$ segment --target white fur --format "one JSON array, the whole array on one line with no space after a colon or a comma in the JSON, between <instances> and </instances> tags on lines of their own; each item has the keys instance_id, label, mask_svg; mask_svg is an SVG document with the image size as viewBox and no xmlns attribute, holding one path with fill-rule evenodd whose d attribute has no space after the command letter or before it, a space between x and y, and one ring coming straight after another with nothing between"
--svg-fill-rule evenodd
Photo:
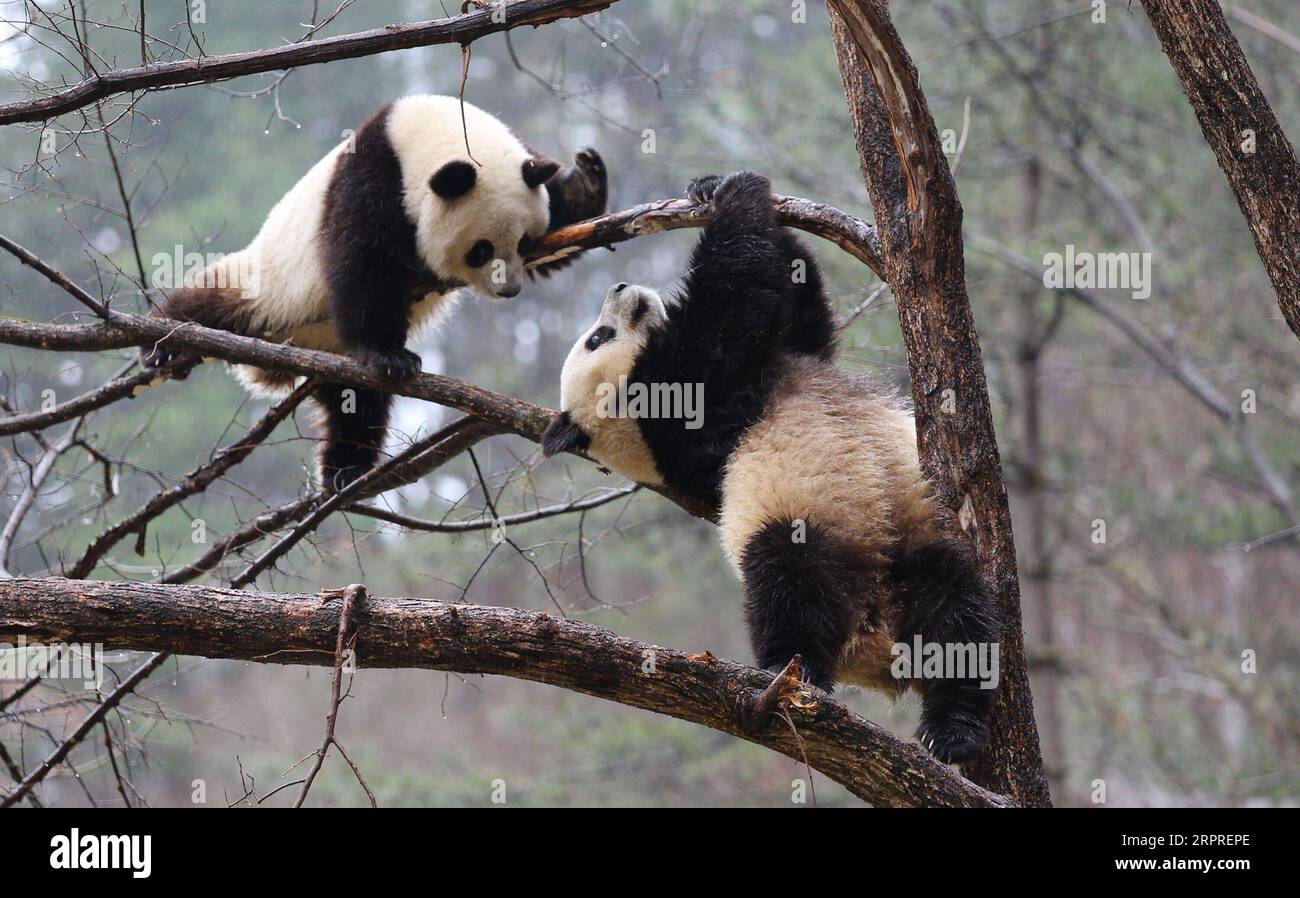
<instances>
[{"instance_id":1,"label":"white fur","mask_svg":"<svg viewBox=\"0 0 1300 898\"><path fill-rule=\"evenodd\" d=\"M591 439L589 454L633 480L653 485L662 485L663 480L642 437L636 419L604 416L596 411L597 390L603 383L617 388L619 376L629 374L644 344L648 327L664 320L666 313L664 303L656 292L646 287L629 286L620 292L612 288L608 292L596 322L577 340L566 358L561 375L561 410L570 412L571 418ZM602 325L614 328L616 337L592 351L585 349L588 338ZM630 323L630 316L639 299L646 299L648 310L635 328Z\"/></svg>"},{"instance_id":2,"label":"white fur","mask_svg":"<svg viewBox=\"0 0 1300 898\"><path fill-rule=\"evenodd\" d=\"M389 116L388 133L402 166L407 216L417 225L417 249L428 266L442 275L460 279L490 298L499 295L502 285L519 288L523 274L523 262L516 249L524 233L540 239L549 224L549 197L544 185L529 189L522 180L522 164L533 155L500 120L467 103L464 108L465 127L462 131L460 101L453 97L422 95L397 100ZM449 161L469 160L478 162L476 186L465 196L447 202L433 194L428 185L430 176ZM488 239L495 247L496 259L475 270L464 264L465 255L478 239ZM491 281L494 267L501 268L505 282Z\"/></svg>"}]
</instances>

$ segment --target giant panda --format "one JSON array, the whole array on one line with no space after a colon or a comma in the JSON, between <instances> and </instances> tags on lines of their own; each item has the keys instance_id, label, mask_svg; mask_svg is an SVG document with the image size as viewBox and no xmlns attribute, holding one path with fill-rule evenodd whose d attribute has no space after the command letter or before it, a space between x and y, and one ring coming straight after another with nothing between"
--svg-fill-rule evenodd
<instances>
[{"instance_id":1,"label":"giant panda","mask_svg":"<svg viewBox=\"0 0 1300 898\"><path fill-rule=\"evenodd\" d=\"M603 213L607 200L607 174L601 157L591 148L576 153L574 166L563 173L559 162L537 155L498 119L466 102L450 96L408 95L381 108L353 134L314 165L272 209L249 247L220 259L162 301L159 311L167 317L307 348L350 353L390 378L401 380L420 372L420 358L405 345L415 327L434 323L448 307L448 293L466 286L489 298L510 298L520 291L525 270L523 255L546 231ZM325 383L312 396L324 412L319 468L324 486L338 490L370 469L377 459L387 424L391 393ZM238 365L235 373L252 392L277 394L293 386L294 376ZM176 357L165 341L141 352L146 367L165 365ZM542 274L571 262L573 255L541 267Z\"/></svg>"},{"instance_id":2,"label":"giant panda","mask_svg":"<svg viewBox=\"0 0 1300 898\"><path fill-rule=\"evenodd\" d=\"M758 665L778 671L799 653L807 681L829 692L837 681L878 689L897 697L911 684L921 692L920 741L943 762L967 762L985 746L993 694L972 671L960 678L903 680L895 676L895 644L993 645L999 634L996 606L960 532L955 532L919 466L913 417L904 404L834 366L836 325L813 255L777 221L768 179L745 172L696 179L687 190L692 201L712 203L711 215L695 248L679 295L665 302L653 289L619 282L607 292L598 319L576 342L562 367L560 411L542 437L545 455L576 449L632 479L673 489L716 504L724 552L744 584L744 612ZM613 414L609 399L622 378L630 397L638 385L702 384L703 415L695 421Z\"/></svg>"}]
</instances>

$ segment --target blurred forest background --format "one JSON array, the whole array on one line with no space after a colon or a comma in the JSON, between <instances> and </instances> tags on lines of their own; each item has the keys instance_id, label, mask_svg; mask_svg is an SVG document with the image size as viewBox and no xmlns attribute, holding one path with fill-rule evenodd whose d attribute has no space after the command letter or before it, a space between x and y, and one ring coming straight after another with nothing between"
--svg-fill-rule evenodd
<instances>
[{"instance_id":1,"label":"blurred forest background","mask_svg":"<svg viewBox=\"0 0 1300 898\"><path fill-rule=\"evenodd\" d=\"M1092 805L1101 779L1107 806L1294 805L1300 797L1300 557L1292 492L1300 486L1300 348L1286 328L1244 222L1141 8L1114 1L1098 23L1092 2L912 0L892 8L941 130L949 131L966 228L968 274L1012 501L1037 717L1056 804ZM604 14L476 41L464 95L553 156L594 145L612 172L611 210L678 195L694 175L749 167L770 175L777 190L869 216L824 6L779 0L627 0ZM338 728L382 805L486 805L499 778L512 805L786 805L802 765L715 731L532 683L418 671L359 671ZM374 593L553 609L653 643L749 661L739 590L710 526L646 491L586 513L519 525L509 534L528 554L493 550L489 534L411 534L360 516L336 517L256 587L305 592L361 581ZM250 240L273 203L321 156L381 104L408 92L456 93L462 61L454 44L337 62L273 75L152 94L115 125L146 266L155 253L234 251ZM317 744L328 701L328 669L183 659L168 660L114 722L130 736L132 783L152 805L189 805L195 779L222 805L243 795L250 776L263 794ZM10 566L15 575L55 574L104 526L201 461L262 414L219 365L204 365L184 383L169 383L91 420L85 433L104 454L129 461L116 472L118 496L105 505L100 467L85 455L66 457L19 536ZM602 249L508 303L466 297L448 324L418 343L425 368L554 408L562 359L615 280L672 287L696 234L688 229ZM0 229L83 284L140 308L129 233L100 134L37 164L39 128L0 128L5 174ZM94 576L147 579L196 557L190 522L201 517L213 536L301 493L311 456L310 416L302 410L227 480L153 524L143 558L124 542ZM840 361L906 390L907 366L889 293L865 267L827 242L814 245L847 326ZM1286 0L1224 4L1262 87L1292 139L1300 138L1300 6ZM476 450L503 515L620 484L575 458L541 464L536 445L498 436ZM0 349L0 392L19 410L37 408L45 388L64 400L110 377L133 353L67 355ZM301 37L312 4L210 1L196 31L209 54L273 46ZM1152 252L1153 290L1146 300L1116 289L1079 296L1043 288L1042 257L1072 244L1083 251ZM384 497L397 510L424 518L472 518L484 505L470 460L463 457L428 480ZM51 33L0 25L4 101L27 97L25 79L77 78ZM0 260L0 305L5 315L60 322L81 308L7 255ZM40 787L45 804L120 803L99 738L75 750L79 782L61 771ZM0 738L26 768L49 751L71 696L47 690L48 708L0 729ZM370 0L348 6L320 34L337 34L454 12L416 0ZM0 515L8 513L40 448L26 437L5 440ZM842 697L865 716L910 737L917 706L851 690ZM338 757L327 762L311 803L357 805L366 799ZM446 409L400 399L396 423L408 435L448 422ZM89 34L101 54L131 66L139 36L105 27ZM116 0L88 0L90 18L130 25ZM857 803L847 792L817 776L819 804ZM181 20L182 4L149 4L151 20ZM3 18L21 24L34 4L2 2ZM1233 412L1218 416L1188 385L1201 387ZM1133 339L1136 333L1164 354L1161 365Z\"/></svg>"}]
</instances>

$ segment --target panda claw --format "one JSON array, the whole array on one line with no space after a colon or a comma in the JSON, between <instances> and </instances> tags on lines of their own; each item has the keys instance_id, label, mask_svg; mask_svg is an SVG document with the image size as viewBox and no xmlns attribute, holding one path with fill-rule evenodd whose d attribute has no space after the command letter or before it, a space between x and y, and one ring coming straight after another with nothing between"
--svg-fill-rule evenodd
<instances>
[{"instance_id":1,"label":"panda claw","mask_svg":"<svg viewBox=\"0 0 1300 898\"><path fill-rule=\"evenodd\" d=\"M924 725L917 735L918 741L935 758L945 764L964 764L975 758L982 750L986 741L986 734L977 728L968 730L959 726L935 729Z\"/></svg>"},{"instance_id":2,"label":"panda claw","mask_svg":"<svg viewBox=\"0 0 1300 898\"><path fill-rule=\"evenodd\" d=\"M723 181L720 175L704 175L690 181L686 190L687 196L690 201L697 204L707 204L711 202L718 186Z\"/></svg>"}]
</instances>

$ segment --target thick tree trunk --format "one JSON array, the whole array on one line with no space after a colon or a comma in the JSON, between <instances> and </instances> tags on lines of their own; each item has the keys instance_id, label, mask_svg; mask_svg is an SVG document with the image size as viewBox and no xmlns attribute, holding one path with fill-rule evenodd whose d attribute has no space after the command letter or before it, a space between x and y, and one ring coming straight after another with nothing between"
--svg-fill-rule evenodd
<instances>
[{"instance_id":1,"label":"thick tree trunk","mask_svg":"<svg viewBox=\"0 0 1300 898\"><path fill-rule=\"evenodd\" d=\"M918 446L925 471L974 544L984 573L997 593L1004 624L1000 647L1000 684L990 747L965 771L973 780L1024 805L1050 805L1050 794L1044 774L1025 662L1017 570L1007 495L991 416L983 363L965 286L961 209L949 167L913 65L883 5L873 0L829 0L835 48L855 129L862 172L872 201L888 281L897 303L909 363L916 414Z\"/></svg>"},{"instance_id":2,"label":"thick tree trunk","mask_svg":"<svg viewBox=\"0 0 1300 898\"><path fill-rule=\"evenodd\" d=\"M1142 0L1143 6L1182 85L1203 132L1235 194L1276 293L1283 316L1294 333L1300 339L1300 171L1294 151L1257 82L1217 0Z\"/></svg>"},{"instance_id":3,"label":"thick tree trunk","mask_svg":"<svg viewBox=\"0 0 1300 898\"><path fill-rule=\"evenodd\" d=\"M1008 806L1010 802L965 780L912 744L902 742L823 694L801 693L787 711L796 731L779 716L760 732L748 732L739 725L739 708L772 681L772 675L703 653L689 654L628 639L587 624L523 610L416 599L367 597L353 612L357 665L363 668L408 667L503 675L550 684L701 724L761 744L814 767L865 800L879 806ZM333 665L336 647L341 590L312 595L256 593L208 587L50 579L0 580L0 641L103 643L106 648L146 650L268 663Z\"/></svg>"}]
</instances>

